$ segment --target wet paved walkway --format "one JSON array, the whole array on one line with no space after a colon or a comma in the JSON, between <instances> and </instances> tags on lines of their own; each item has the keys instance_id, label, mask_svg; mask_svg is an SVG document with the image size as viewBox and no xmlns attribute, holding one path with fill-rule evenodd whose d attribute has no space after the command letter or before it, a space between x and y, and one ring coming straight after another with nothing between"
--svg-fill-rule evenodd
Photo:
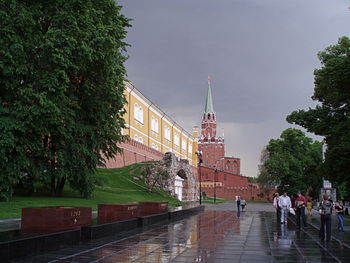
<instances>
[{"instance_id":1,"label":"wet paved walkway","mask_svg":"<svg viewBox=\"0 0 350 263\"><path fill-rule=\"evenodd\" d=\"M132 262L144 263L155 262L210 262L220 263L251 262L255 263L264 262L350 262L350 249L333 240L329 243L320 242L318 238L318 231L313 227L298 229L292 221L288 221L287 225L277 224L275 215L268 206L261 211L253 206L248 206L248 211L238 214L232 208L232 203L215 206L209 206L207 210L202 213L168 224L159 224L143 230L138 229L103 239L83 244L73 248L64 249L35 257L12 261L17 263L32 262L78 263L93 262L105 263Z\"/></svg>"}]
</instances>

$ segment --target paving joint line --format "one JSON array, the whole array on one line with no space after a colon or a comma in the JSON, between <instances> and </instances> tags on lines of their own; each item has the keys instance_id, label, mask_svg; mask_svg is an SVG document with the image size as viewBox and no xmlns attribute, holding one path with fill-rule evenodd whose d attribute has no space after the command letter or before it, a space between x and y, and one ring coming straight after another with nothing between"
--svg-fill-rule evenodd
<instances>
[{"instance_id":1,"label":"paving joint line","mask_svg":"<svg viewBox=\"0 0 350 263\"><path fill-rule=\"evenodd\" d=\"M315 238L303 228L302 229L300 225L300 231L302 231L307 235L320 247L325 251L338 262L341 263L343 262L341 261L328 250L327 247L324 246ZM296 225L297 225L296 222L289 217L290 221L294 223Z\"/></svg>"}]
</instances>

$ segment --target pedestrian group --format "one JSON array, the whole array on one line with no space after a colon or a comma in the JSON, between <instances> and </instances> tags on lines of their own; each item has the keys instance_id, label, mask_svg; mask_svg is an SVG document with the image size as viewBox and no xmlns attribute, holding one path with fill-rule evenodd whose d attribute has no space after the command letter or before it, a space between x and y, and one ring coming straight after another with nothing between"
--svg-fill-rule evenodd
<instances>
[{"instance_id":1,"label":"pedestrian group","mask_svg":"<svg viewBox=\"0 0 350 263\"><path fill-rule=\"evenodd\" d=\"M296 225L300 228L302 223L304 227L307 227L307 222L305 212L305 208L307 209L307 213L310 218L312 217L312 212L313 204L311 200L307 200L299 191L296 198L292 197L294 196L289 197L285 191L281 197L278 193L275 193L273 201L273 205L276 210L277 220L281 224L287 224L288 213L295 215L296 219ZM323 200L319 203L318 210L321 218L320 222L319 237L322 240L330 241L331 237L331 223L332 211L335 210L337 216L338 222L337 228L339 232L344 232L344 208L342 200L335 204L333 202L328 195L323 195Z\"/></svg>"}]
</instances>

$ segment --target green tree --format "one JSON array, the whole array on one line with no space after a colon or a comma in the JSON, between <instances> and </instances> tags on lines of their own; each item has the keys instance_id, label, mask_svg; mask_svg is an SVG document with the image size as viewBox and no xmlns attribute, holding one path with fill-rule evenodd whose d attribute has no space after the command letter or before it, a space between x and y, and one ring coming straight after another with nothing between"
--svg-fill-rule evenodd
<instances>
[{"instance_id":1,"label":"green tree","mask_svg":"<svg viewBox=\"0 0 350 263\"><path fill-rule=\"evenodd\" d=\"M315 108L307 110L300 110L292 112L287 118L288 122L297 124L318 135L325 136L327 147L325 162L322 168L323 176L328 179L341 190L342 194L345 198L350 198L350 115L350 40L346 36L339 39L337 44L328 47L323 51L318 54L322 67L314 71L314 81L315 85L313 99L319 103Z\"/></svg>"},{"instance_id":2,"label":"green tree","mask_svg":"<svg viewBox=\"0 0 350 263\"><path fill-rule=\"evenodd\" d=\"M124 66L127 44L123 41L130 20L120 13L121 7L112 0L45 0L29 1L9 0L0 2L0 135L0 198L7 200L12 196L14 184L21 183L33 189L35 182L41 182L51 190L52 195L61 196L65 183L69 182L72 188L79 191L83 196L88 196L93 192L95 182L94 169L104 164L105 158L112 158L119 150L117 143L122 141L121 130L124 124L123 118L125 99L123 93L126 72Z\"/></svg>"},{"instance_id":3,"label":"green tree","mask_svg":"<svg viewBox=\"0 0 350 263\"><path fill-rule=\"evenodd\" d=\"M289 128L283 131L279 139L271 139L262 155L262 162L259 168L260 173L258 178L259 182L270 185L279 185L278 190L281 192L286 191L291 194L296 194L297 191L308 192L315 195L321 184L321 178L317 170L322 161L322 145L319 141L314 141L310 138L306 137L302 131L295 129Z\"/></svg>"}]
</instances>

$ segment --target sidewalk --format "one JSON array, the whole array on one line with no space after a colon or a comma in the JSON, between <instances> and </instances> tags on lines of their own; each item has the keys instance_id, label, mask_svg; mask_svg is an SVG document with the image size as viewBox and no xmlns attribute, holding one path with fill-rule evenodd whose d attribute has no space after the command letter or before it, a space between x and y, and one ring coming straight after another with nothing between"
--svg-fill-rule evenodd
<instances>
[{"instance_id":1,"label":"sidewalk","mask_svg":"<svg viewBox=\"0 0 350 263\"><path fill-rule=\"evenodd\" d=\"M332 218L332 228L331 226L332 234L332 238L343 244L349 248L350 248L350 219L344 218L344 228L345 232L339 232L337 229L338 220L336 215L333 211ZM312 212L312 217L307 217L307 222L314 227L318 229L319 229L320 225L320 216L317 211L313 209Z\"/></svg>"},{"instance_id":2,"label":"sidewalk","mask_svg":"<svg viewBox=\"0 0 350 263\"><path fill-rule=\"evenodd\" d=\"M54 251L11 261L11 263L105 263L195 263L290 263L346 263L350 262L350 248L341 245L334 239L327 243L318 240L318 231L315 227L299 228L289 219L287 224L281 224L277 221L276 214L269 206L264 204L250 205L246 211L240 213L235 210L234 201L218 205L209 205L204 212L176 221L156 224L145 228L140 228L118 233L114 235L62 249L58 248Z\"/></svg>"}]
</instances>

